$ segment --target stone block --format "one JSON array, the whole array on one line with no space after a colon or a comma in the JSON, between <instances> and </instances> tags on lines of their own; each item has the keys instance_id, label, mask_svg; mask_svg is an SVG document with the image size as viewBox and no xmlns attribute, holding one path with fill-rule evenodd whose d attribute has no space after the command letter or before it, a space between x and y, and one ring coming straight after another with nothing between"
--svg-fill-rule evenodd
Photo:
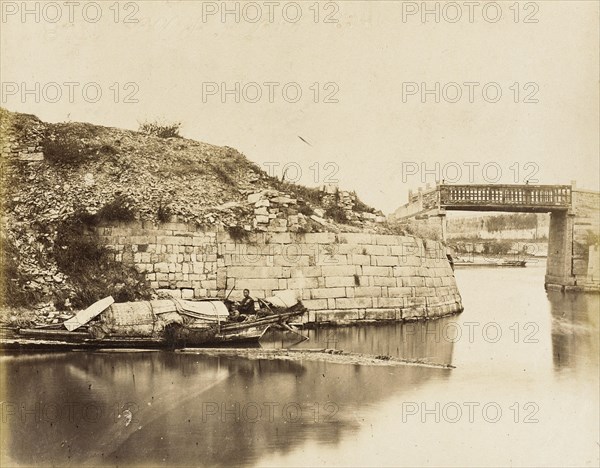
<instances>
[{"instance_id":1,"label":"stone block","mask_svg":"<svg viewBox=\"0 0 600 468\"><path fill-rule=\"evenodd\" d=\"M345 297L345 288L341 287L336 288L317 288L311 290L311 299L336 298L341 298Z\"/></svg>"},{"instance_id":2,"label":"stone block","mask_svg":"<svg viewBox=\"0 0 600 468\"><path fill-rule=\"evenodd\" d=\"M308 255L302 255L298 256L290 255L277 255L273 257L273 264L276 266L293 267L297 268L302 267L310 267L310 259Z\"/></svg>"},{"instance_id":3,"label":"stone block","mask_svg":"<svg viewBox=\"0 0 600 468\"><path fill-rule=\"evenodd\" d=\"M402 277L417 276L417 268L419 267L407 266L398 266L393 268L393 275L396 277Z\"/></svg>"},{"instance_id":4,"label":"stone block","mask_svg":"<svg viewBox=\"0 0 600 468\"><path fill-rule=\"evenodd\" d=\"M311 299L309 300L302 300L302 304L308 309L310 310L327 309L328 303L327 304L327 299Z\"/></svg>"},{"instance_id":5,"label":"stone block","mask_svg":"<svg viewBox=\"0 0 600 468\"><path fill-rule=\"evenodd\" d=\"M405 302L408 306L412 307L421 306L425 306L427 302L427 298L423 296L418 296L420 297L414 296L410 296L412 297L405 297Z\"/></svg>"},{"instance_id":6,"label":"stone block","mask_svg":"<svg viewBox=\"0 0 600 468\"><path fill-rule=\"evenodd\" d=\"M367 320L396 320L396 310L393 308L380 308L374 309L366 309L364 318Z\"/></svg>"},{"instance_id":7,"label":"stone block","mask_svg":"<svg viewBox=\"0 0 600 468\"><path fill-rule=\"evenodd\" d=\"M272 244L272 243L285 244L290 244L292 241L290 233L284 232L286 233L269 233L267 236L267 243Z\"/></svg>"},{"instance_id":8,"label":"stone block","mask_svg":"<svg viewBox=\"0 0 600 468\"><path fill-rule=\"evenodd\" d=\"M181 295L182 299L190 299L194 298L194 289L187 288L181 290Z\"/></svg>"},{"instance_id":9,"label":"stone block","mask_svg":"<svg viewBox=\"0 0 600 468\"><path fill-rule=\"evenodd\" d=\"M359 245L353 244L337 244L336 243L335 248L336 253L349 255L352 254L361 254L362 250Z\"/></svg>"},{"instance_id":10,"label":"stone block","mask_svg":"<svg viewBox=\"0 0 600 468\"><path fill-rule=\"evenodd\" d=\"M363 286L365 287L355 287L354 290L355 295L354 293L355 298L366 297L380 297L381 295L381 287L367 286Z\"/></svg>"},{"instance_id":11,"label":"stone block","mask_svg":"<svg viewBox=\"0 0 600 468\"><path fill-rule=\"evenodd\" d=\"M336 233L307 233L303 235L303 242L307 243L326 244L332 244L336 243Z\"/></svg>"},{"instance_id":12,"label":"stone block","mask_svg":"<svg viewBox=\"0 0 600 468\"><path fill-rule=\"evenodd\" d=\"M374 243L373 240L373 235L369 234L355 233L339 233L338 236L338 242L344 244L342 243L351 244L365 244L369 245Z\"/></svg>"},{"instance_id":13,"label":"stone block","mask_svg":"<svg viewBox=\"0 0 600 468\"><path fill-rule=\"evenodd\" d=\"M394 246L399 244L401 237L392 235L374 235L374 240L377 245Z\"/></svg>"},{"instance_id":14,"label":"stone block","mask_svg":"<svg viewBox=\"0 0 600 468\"><path fill-rule=\"evenodd\" d=\"M251 295L253 290L275 290L279 289L279 282L278 278L256 278L254 279L241 279L236 282L236 289L251 289ZM207 289L211 289L210 287ZM204 281L203 284L204 287Z\"/></svg>"},{"instance_id":15,"label":"stone block","mask_svg":"<svg viewBox=\"0 0 600 468\"><path fill-rule=\"evenodd\" d=\"M352 323L358 320L359 313L358 310L314 310L314 321L318 323L321 322L348 323Z\"/></svg>"},{"instance_id":16,"label":"stone block","mask_svg":"<svg viewBox=\"0 0 600 468\"><path fill-rule=\"evenodd\" d=\"M287 279L287 288L295 290L302 290L306 289L319 288L318 278L314 277L297 277L293 278Z\"/></svg>"},{"instance_id":17,"label":"stone block","mask_svg":"<svg viewBox=\"0 0 600 468\"><path fill-rule=\"evenodd\" d=\"M367 276L392 276L391 274L392 270L386 266L362 266L362 275Z\"/></svg>"},{"instance_id":18,"label":"stone block","mask_svg":"<svg viewBox=\"0 0 600 468\"><path fill-rule=\"evenodd\" d=\"M382 297L377 299L377 305L380 307L388 308L392 307L403 307L406 305L405 300L403 297Z\"/></svg>"},{"instance_id":19,"label":"stone block","mask_svg":"<svg viewBox=\"0 0 600 468\"><path fill-rule=\"evenodd\" d=\"M407 255L405 256L397 256L398 260L397 265L400 267L415 267L422 266L423 262L423 261L420 257L413 255Z\"/></svg>"},{"instance_id":20,"label":"stone block","mask_svg":"<svg viewBox=\"0 0 600 468\"><path fill-rule=\"evenodd\" d=\"M282 277L282 267L278 266L230 266L226 268L228 277L243 278L277 278Z\"/></svg>"},{"instance_id":21,"label":"stone block","mask_svg":"<svg viewBox=\"0 0 600 468\"><path fill-rule=\"evenodd\" d=\"M396 287L396 278L394 277L380 276L373 276L372 278L371 285L374 286L395 287Z\"/></svg>"},{"instance_id":22,"label":"stone block","mask_svg":"<svg viewBox=\"0 0 600 468\"><path fill-rule=\"evenodd\" d=\"M360 253L365 255L384 256L388 255L388 248L387 246L377 245L362 245L361 247L361 251Z\"/></svg>"},{"instance_id":23,"label":"stone block","mask_svg":"<svg viewBox=\"0 0 600 468\"><path fill-rule=\"evenodd\" d=\"M336 298L336 309L362 309L371 308L373 305L373 299L370 297L363 297L359 298Z\"/></svg>"},{"instance_id":24,"label":"stone block","mask_svg":"<svg viewBox=\"0 0 600 468\"><path fill-rule=\"evenodd\" d=\"M413 288L409 287L389 287L388 290L388 294L390 298L397 297L408 297L413 295Z\"/></svg>"},{"instance_id":25,"label":"stone block","mask_svg":"<svg viewBox=\"0 0 600 468\"><path fill-rule=\"evenodd\" d=\"M402 286L405 287L421 287L419 288L425 287L425 278L421 277L403 277L402 280Z\"/></svg>"},{"instance_id":26,"label":"stone block","mask_svg":"<svg viewBox=\"0 0 600 468\"><path fill-rule=\"evenodd\" d=\"M290 266L290 272L291 278L312 277L318 277L322 276L322 272L321 267L316 266L312 267L299 267L295 268Z\"/></svg>"},{"instance_id":27,"label":"stone block","mask_svg":"<svg viewBox=\"0 0 600 468\"><path fill-rule=\"evenodd\" d=\"M409 307L401 309L402 318L405 320L413 320L423 318L427 316L426 311L423 307Z\"/></svg>"},{"instance_id":28,"label":"stone block","mask_svg":"<svg viewBox=\"0 0 600 468\"><path fill-rule=\"evenodd\" d=\"M348 259L346 255L336 254L328 254L323 252L318 255L316 259L316 265L329 266L348 265Z\"/></svg>"},{"instance_id":29,"label":"stone block","mask_svg":"<svg viewBox=\"0 0 600 468\"><path fill-rule=\"evenodd\" d=\"M164 230L176 231L186 233L188 232L188 224L180 222L168 222L164 223L160 223L159 225L159 229Z\"/></svg>"},{"instance_id":30,"label":"stone block","mask_svg":"<svg viewBox=\"0 0 600 468\"><path fill-rule=\"evenodd\" d=\"M414 255L416 256L418 252L416 244L412 243L408 244L402 243L398 245L389 246L389 254L397 256Z\"/></svg>"},{"instance_id":31,"label":"stone block","mask_svg":"<svg viewBox=\"0 0 600 468\"><path fill-rule=\"evenodd\" d=\"M376 256L374 257L376 266L388 266L392 267L394 266L398 266L400 262L398 257L396 256Z\"/></svg>"},{"instance_id":32,"label":"stone block","mask_svg":"<svg viewBox=\"0 0 600 468\"><path fill-rule=\"evenodd\" d=\"M430 297L435 295L436 293L435 289L424 287L416 287L415 289L414 287L415 293L416 297Z\"/></svg>"},{"instance_id":33,"label":"stone block","mask_svg":"<svg viewBox=\"0 0 600 468\"><path fill-rule=\"evenodd\" d=\"M321 266L322 276L353 276L357 271L357 267L353 265L339 265L335 266Z\"/></svg>"},{"instance_id":34,"label":"stone block","mask_svg":"<svg viewBox=\"0 0 600 468\"><path fill-rule=\"evenodd\" d=\"M248 203L254 204L255 203L266 197L264 192L258 192L256 193L255 193L248 195L247 199Z\"/></svg>"},{"instance_id":35,"label":"stone block","mask_svg":"<svg viewBox=\"0 0 600 468\"><path fill-rule=\"evenodd\" d=\"M367 255L355 254L353 254L348 256L348 264L359 265L367 266L371 265L371 256Z\"/></svg>"},{"instance_id":36,"label":"stone block","mask_svg":"<svg viewBox=\"0 0 600 468\"><path fill-rule=\"evenodd\" d=\"M226 270L224 268L222 269L217 269L217 273L216 284L217 289L224 290L233 286L234 282L234 280L228 277Z\"/></svg>"},{"instance_id":37,"label":"stone block","mask_svg":"<svg viewBox=\"0 0 600 468\"><path fill-rule=\"evenodd\" d=\"M351 287L355 286L355 281L354 276L348 277L349 276L342 277L338 277L330 276L325 278L325 285L327 288L336 287L347 286L351 286Z\"/></svg>"}]
</instances>

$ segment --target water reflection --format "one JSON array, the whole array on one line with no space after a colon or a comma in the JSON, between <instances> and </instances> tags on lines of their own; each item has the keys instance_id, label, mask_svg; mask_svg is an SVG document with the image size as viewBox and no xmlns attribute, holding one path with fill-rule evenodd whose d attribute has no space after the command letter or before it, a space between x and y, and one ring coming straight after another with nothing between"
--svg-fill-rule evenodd
<instances>
[{"instance_id":1,"label":"water reflection","mask_svg":"<svg viewBox=\"0 0 600 468\"><path fill-rule=\"evenodd\" d=\"M207 357L175 352L115 352L17 353L1 355L2 379L1 466L28 465L82 466L93 465L309 466L313 465L376 466L508 466L590 466L598 464L598 335L598 296L565 294L543 291L543 268L462 270L456 273L466 312L438 321L309 331L310 341L297 346L308 348L335 348L355 352L454 364L456 370L415 367L373 367L309 361L254 360ZM405 404L464 408L467 402L493 403L502 409L502 419L495 423L483 420L481 410L474 422L463 419L456 422L417 413L406 419ZM523 424L530 403L535 405L536 424ZM264 346L281 347L281 336L272 334ZM491 323L490 331L501 330L498 340L482 330Z\"/></svg>"},{"instance_id":2,"label":"water reflection","mask_svg":"<svg viewBox=\"0 0 600 468\"><path fill-rule=\"evenodd\" d=\"M308 440L337 445L347 434L359 429L361 414L371 406L388 397L391 389L396 392L422 384L432 377L443 378L450 371L409 367L393 370L312 362L303 363L271 360L251 361L229 358L200 358L194 355L168 352L134 353L84 353L3 356L2 364L7 376L6 396L3 400L3 444L12 461L21 464L52 464L56 465L158 463L231 466L258 461L265 451L285 453Z\"/></svg>"},{"instance_id":3,"label":"water reflection","mask_svg":"<svg viewBox=\"0 0 600 468\"><path fill-rule=\"evenodd\" d=\"M548 291L548 299L550 303L550 309L552 316L552 332L553 362L557 371L568 369L572 370L580 366L584 371L594 364L595 359L600 353L598 338L599 323L600 297L596 294L575 294L569 293L565 294L557 291Z\"/></svg>"},{"instance_id":4,"label":"water reflection","mask_svg":"<svg viewBox=\"0 0 600 468\"><path fill-rule=\"evenodd\" d=\"M302 331L310 339L292 346L298 349L323 348L337 349L347 352L361 353L379 356L389 356L406 359L419 359L442 364L452 364L452 358L454 343L454 331L457 317L446 317L442 319L424 322L396 323L374 325L366 327L352 326L333 328L324 328ZM272 329L261 341L262 346L268 348L289 347L288 336Z\"/></svg>"}]
</instances>

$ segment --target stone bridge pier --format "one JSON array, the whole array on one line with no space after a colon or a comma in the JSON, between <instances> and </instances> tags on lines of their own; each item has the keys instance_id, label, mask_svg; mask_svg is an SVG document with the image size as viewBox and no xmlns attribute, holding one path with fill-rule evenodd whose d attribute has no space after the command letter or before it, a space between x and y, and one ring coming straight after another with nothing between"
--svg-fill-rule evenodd
<instances>
[{"instance_id":1,"label":"stone bridge pier","mask_svg":"<svg viewBox=\"0 0 600 468\"><path fill-rule=\"evenodd\" d=\"M490 211L507 212L550 213L550 222L547 266L545 278L545 288L550 289L600 292L600 192L581 189L573 181L570 185L489 185L469 184L465 185L441 184L414 193L409 191L409 201L389 217L394 220L410 219L411 218L424 220L428 225L437 227L445 242L445 211Z\"/></svg>"}]
</instances>

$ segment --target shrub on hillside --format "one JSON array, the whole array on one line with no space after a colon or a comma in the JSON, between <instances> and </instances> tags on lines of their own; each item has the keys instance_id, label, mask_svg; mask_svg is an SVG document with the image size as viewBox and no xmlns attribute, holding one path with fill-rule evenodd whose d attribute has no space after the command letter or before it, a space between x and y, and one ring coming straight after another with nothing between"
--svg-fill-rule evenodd
<instances>
[{"instance_id":1,"label":"shrub on hillside","mask_svg":"<svg viewBox=\"0 0 600 468\"><path fill-rule=\"evenodd\" d=\"M135 213L133 207L133 202L127 197L119 193L115 198L115 199L102 207L94 217L96 222L105 221L119 222L121 221L126 222L135 220Z\"/></svg>"},{"instance_id":2,"label":"shrub on hillside","mask_svg":"<svg viewBox=\"0 0 600 468\"><path fill-rule=\"evenodd\" d=\"M226 228L228 233L234 242L242 242L246 241L249 237L249 232L245 230L242 226L234 225L236 226L229 226Z\"/></svg>"},{"instance_id":3,"label":"shrub on hillside","mask_svg":"<svg viewBox=\"0 0 600 468\"><path fill-rule=\"evenodd\" d=\"M180 132L181 122L164 123L157 121L146 121L139 124L138 131L147 135L156 136L162 138L167 138L176 137L181 138Z\"/></svg>"},{"instance_id":4,"label":"shrub on hillside","mask_svg":"<svg viewBox=\"0 0 600 468\"><path fill-rule=\"evenodd\" d=\"M174 214L172 209L169 205L162 202L161 202L157 210L157 218L159 222L165 223L170 221L172 216Z\"/></svg>"},{"instance_id":5,"label":"shrub on hillside","mask_svg":"<svg viewBox=\"0 0 600 468\"><path fill-rule=\"evenodd\" d=\"M313 208L309 205L305 203L303 203L298 205L298 212L304 215L305 216L310 216L314 214L314 212Z\"/></svg>"},{"instance_id":6,"label":"shrub on hillside","mask_svg":"<svg viewBox=\"0 0 600 468\"><path fill-rule=\"evenodd\" d=\"M330 207L325 211L326 216L334 220L335 222L343 224L348 222L347 216L345 212L339 205L334 205Z\"/></svg>"},{"instance_id":7,"label":"shrub on hillside","mask_svg":"<svg viewBox=\"0 0 600 468\"><path fill-rule=\"evenodd\" d=\"M60 134L52 138L48 137L43 140L42 147L45 159L52 163L58 163L76 165L84 161L86 155L79 140L75 136L67 134Z\"/></svg>"}]
</instances>

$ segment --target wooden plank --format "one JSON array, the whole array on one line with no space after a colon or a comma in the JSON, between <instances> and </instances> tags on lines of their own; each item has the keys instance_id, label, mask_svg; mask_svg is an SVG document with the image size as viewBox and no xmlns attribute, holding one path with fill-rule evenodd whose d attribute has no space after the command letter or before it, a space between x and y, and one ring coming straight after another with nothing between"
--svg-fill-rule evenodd
<instances>
[{"instance_id":1,"label":"wooden plank","mask_svg":"<svg viewBox=\"0 0 600 468\"><path fill-rule=\"evenodd\" d=\"M93 304L85 310L78 313L70 319L64 322L65 328L69 331L73 331L89 322L92 319L98 315L115 302L112 296L107 297L102 299Z\"/></svg>"},{"instance_id":2,"label":"wooden plank","mask_svg":"<svg viewBox=\"0 0 600 468\"><path fill-rule=\"evenodd\" d=\"M54 338L52 339L62 338L66 339L73 338L87 339L91 337L88 333L78 332L69 332L62 330L40 329L20 329L19 334L23 336L34 336L42 338Z\"/></svg>"}]
</instances>

